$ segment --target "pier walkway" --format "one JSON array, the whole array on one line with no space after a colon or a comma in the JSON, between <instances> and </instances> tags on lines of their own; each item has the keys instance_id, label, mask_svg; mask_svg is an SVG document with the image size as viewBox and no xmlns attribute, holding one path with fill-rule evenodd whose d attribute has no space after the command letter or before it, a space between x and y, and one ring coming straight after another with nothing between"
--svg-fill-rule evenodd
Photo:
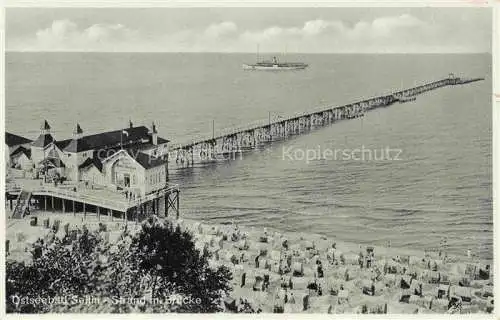
<instances>
[{"instance_id":1,"label":"pier walkway","mask_svg":"<svg viewBox=\"0 0 500 320\"><path fill-rule=\"evenodd\" d=\"M179 216L179 187L175 185L170 185L145 196L132 199L123 193L101 187L84 187L80 185L66 184L55 186L49 183L44 183L40 180L18 178L15 185L6 185L6 200L10 202L10 209L12 213L12 218L23 218L29 211L30 206L45 211L60 211L64 213L81 213L85 216L88 215L107 216L112 220L114 216L124 220L141 220L144 213L149 212L168 215L170 210Z\"/></svg>"},{"instance_id":2,"label":"pier walkway","mask_svg":"<svg viewBox=\"0 0 500 320\"><path fill-rule=\"evenodd\" d=\"M483 80L483 78L462 78L451 75L447 78L431 82L411 88L353 103L341 106L330 106L321 110L281 119L264 124L250 125L245 128L239 128L211 138L206 139L202 138L192 142L171 146L169 150L169 160L175 162L178 167L183 168L192 166L196 163L209 162L229 158L235 154L254 149L269 142L285 139L290 136L306 133L312 129L328 125L340 120L352 119L364 116L366 112L381 107L386 107L395 103L402 103L415 100L417 96L429 91L448 86L455 86Z\"/></svg>"}]
</instances>

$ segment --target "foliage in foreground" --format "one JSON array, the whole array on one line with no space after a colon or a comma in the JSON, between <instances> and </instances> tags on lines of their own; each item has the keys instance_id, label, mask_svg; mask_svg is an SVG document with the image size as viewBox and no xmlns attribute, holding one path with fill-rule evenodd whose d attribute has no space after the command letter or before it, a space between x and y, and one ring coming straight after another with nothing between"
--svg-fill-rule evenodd
<instances>
[{"instance_id":1,"label":"foliage in foreground","mask_svg":"<svg viewBox=\"0 0 500 320\"><path fill-rule=\"evenodd\" d=\"M6 266L6 312L32 313L53 312L214 312L221 311L222 299L231 289L229 283L232 276L226 267L210 268L208 261L210 255L208 251L199 252L196 248L191 234L154 217L144 222L140 231L133 236L125 230L117 243L110 243L104 240L104 232L91 232L85 228L74 241L68 233L63 239L56 238L49 244L40 239L33 249L33 262L29 264L9 261Z\"/></svg>"}]
</instances>

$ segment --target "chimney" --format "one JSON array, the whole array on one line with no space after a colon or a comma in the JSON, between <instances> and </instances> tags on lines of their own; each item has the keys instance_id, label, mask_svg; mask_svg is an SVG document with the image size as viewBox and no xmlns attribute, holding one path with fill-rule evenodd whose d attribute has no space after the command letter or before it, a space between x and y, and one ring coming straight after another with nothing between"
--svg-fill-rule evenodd
<instances>
[{"instance_id":1,"label":"chimney","mask_svg":"<svg viewBox=\"0 0 500 320\"><path fill-rule=\"evenodd\" d=\"M152 126L152 131L151 138L152 136L152 141L151 141L153 145L157 145L158 143L157 138L158 136L155 124L153 121Z\"/></svg>"},{"instance_id":2,"label":"chimney","mask_svg":"<svg viewBox=\"0 0 500 320\"><path fill-rule=\"evenodd\" d=\"M75 130L73 132L73 139L76 140L80 139L82 136L83 135L83 131L78 123L77 124Z\"/></svg>"},{"instance_id":3,"label":"chimney","mask_svg":"<svg viewBox=\"0 0 500 320\"><path fill-rule=\"evenodd\" d=\"M48 120L44 120L43 124L42 122L41 131L41 135L50 134L50 130L51 128L47 121Z\"/></svg>"}]
</instances>

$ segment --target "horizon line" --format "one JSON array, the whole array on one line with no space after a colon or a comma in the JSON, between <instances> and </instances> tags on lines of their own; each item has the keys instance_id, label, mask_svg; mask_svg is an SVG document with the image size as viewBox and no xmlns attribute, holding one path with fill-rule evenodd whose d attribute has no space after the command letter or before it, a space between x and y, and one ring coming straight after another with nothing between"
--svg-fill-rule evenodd
<instances>
[{"instance_id":1,"label":"horizon line","mask_svg":"<svg viewBox=\"0 0 500 320\"><path fill-rule=\"evenodd\" d=\"M254 52L239 51L235 52L219 51L88 51L66 50L57 51L51 50L43 51L45 50L5 50L4 53L118 53L146 53L153 54L151 53L165 54L180 53L187 54L185 53L202 54L257 54ZM285 54L282 52L276 52L271 51L267 52L261 52L258 54L275 54L279 55L298 54L492 54L492 51L472 51L456 52L458 51L450 52L374 52L304 52L288 52Z\"/></svg>"}]
</instances>

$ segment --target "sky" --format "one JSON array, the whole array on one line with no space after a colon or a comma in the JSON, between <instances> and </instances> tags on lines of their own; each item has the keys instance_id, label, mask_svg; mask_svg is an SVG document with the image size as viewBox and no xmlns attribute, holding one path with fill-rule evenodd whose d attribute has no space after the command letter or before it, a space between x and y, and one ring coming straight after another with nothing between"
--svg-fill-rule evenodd
<instances>
[{"instance_id":1,"label":"sky","mask_svg":"<svg viewBox=\"0 0 500 320\"><path fill-rule=\"evenodd\" d=\"M419 8L146 8L6 8L6 51L107 52L256 52L258 47L260 52L335 53L468 53L491 52L492 13L490 8Z\"/></svg>"}]
</instances>

